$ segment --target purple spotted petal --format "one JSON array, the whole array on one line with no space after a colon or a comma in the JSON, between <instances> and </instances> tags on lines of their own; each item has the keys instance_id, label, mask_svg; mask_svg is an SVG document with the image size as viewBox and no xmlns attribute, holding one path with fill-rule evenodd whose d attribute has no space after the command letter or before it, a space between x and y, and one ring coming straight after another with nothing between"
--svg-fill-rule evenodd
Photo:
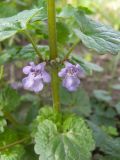
<instances>
[{"instance_id":1,"label":"purple spotted petal","mask_svg":"<svg viewBox=\"0 0 120 160\"><path fill-rule=\"evenodd\" d=\"M80 81L77 77L69 76L67 77L63 80L63 86L66 88L70 91L76 91L76 90L78 87L80 83Z\"/></svg>"},{"instance_id":2,"label":"purple spotted petal","mask_svg":"<svg viewBox=\"0 0 120 160\"><path fill-rule=\"evenodd\" d=\"M27 77L22 80L22 82L24 89L28 89L29 91L29 89L34 83L33 77L31 76L29 76Z\"/></svg>"},{"instance_id":3,"label":"purple spotted petal","mask_svg":"<svg viewBox=\"0 0 120 160\"><path fill-rule=\"evenodd\" d=\"M42 79L42 75L40 74L37 75L32 78L35 80L41 80Z\"/></svg>"},{"instance_id":4,"label":"purple spotted petal","mask_svg":"<svg viewBox=\"0 0 120 160\"><path fill-rule=\"evenodd\" d=\"M33 91L37 93L41 91L42 90L44 86L41 80L35 80L33 86L32 87Z\"/></svg>"},{"instance_id":5,"label":"purple spotted petal","mask_svg":"<svg viewBox=\"0 0 120 160\"><path fill-rule=\"evenodd\" d=\"M64 61L65 67L72 67L74 65L66 61L65 63Z\"/></svg>"},{"instance_id":6,"label":"purple spotted petal","mask_svg":"<svg viewBox=\"0 0 120 160\"><path fill-rule=\"evenodd\" d=\"M27 66L23 68L23 72L26 74L28 74L28 76L22 80L22 82L24 89L25 89L36 92L37 93L43 89L44 85L44 83L49 83L51 80L51 78L49 74L45 71L45 68L46 62L43 62L37 65L33 64L35 63L33 62L28 63L31 65L29 66Z\"/></svg>"},{"instance_id":7,"label":"purple spotted petal","mask_svg":"<svg viewBox=\"0 0 120 160\"><path fill-rule=\"evenodd\" d=\"M43 80L45 83L49 83L51 81L51 77L45 70L42 75Z\"/></svg>"},{"instance_id":8,"label":"purple spotted petal","mask_svg":"<svg viewBox=\"0 0 120 160\"><path fill-rule=\"evenodd\" d=\"M78 65L77 63L76 68L78 68L78 73L77 74L79 78L81 78L85 77L85 74L83 70L79 64Z\"/></svg>"},{"instance_id":9,"label":"purple spotted petal","mask_svg":"<svg viewBox=\"0 0 120 160\"><path fill-rule=\"evenodd\" d=\"M71 86L75 87L79 85L80 83L80 81L77 77L69 76L64 79L64 84L63 82L64 86L66 86L68 88Z\"/></svg>"},{"instance_id":10,"label":"purple spotted petal","mask_svg":"<svg viewBox=\"0 0 120 160\"><path fill-rule=\"evenodd\" d=\"M70 91L76 91L80 84L80 78L83 77L84 77L84 72L82 68L79 64L75 65L68 62L63 63L65 64L65 68L61 69L61 70L58 74L58 76L63 78L63 79L62 83L64 87L68 89Z\"/></svg>"},{"instance_id":11,"label":"purple spotted petal","mask_svg":"<svg viewBox=\"0 0 120 160\"><path fill-rule=\"evenodd\" d=\"M23 73L25 74L29 74L32 68L31 66L27 66L23 68Z\"/></svg>"},{"instance_id":12,"label":"purple spotted petal","mask_svg":"<svg viewBox=\"0 0 120 160\"><path fill-rule=\"evenodd\" d=\"M59 77L65 77L66 73L66 68L65 68L61 69L61 70L58 74Z\"/></svg>"},{"instance_id":13,"label":"purple spotted petal","mask_svg":"<svg viewBox=\"0 0 120 160\"><path fill-rule=\"evenodd\" d=\"M46 64L47 63L43 62L39 64L35 67L37 71L38 70L41 70L41 72L45 70L44 69Z\"/></svg>"}]
</instances>

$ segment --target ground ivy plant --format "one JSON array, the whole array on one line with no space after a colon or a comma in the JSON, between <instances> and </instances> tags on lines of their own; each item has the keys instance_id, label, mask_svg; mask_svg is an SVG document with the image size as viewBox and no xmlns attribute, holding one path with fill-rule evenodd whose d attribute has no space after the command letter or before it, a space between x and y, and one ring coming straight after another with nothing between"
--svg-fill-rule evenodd
<instances>
[{"instance_id":1,"label":"ground ivy plant","mask_svg":"<svg viewBox=\"0 0 120 160\"><path fill-rule=\"evenodd\" d=\"M4 54L0 56L0 85L2 89L0 92L0 160L25 160L29 159L36 160L38 159L43 160L90 160L92 151L95 149L95 144L92 132L82 114L87 117L90 113L90 107L87 102L87 99L84 92L79 87L81 83L81 78L85 77L92 70L100 72L103 70L100 66L88 62L78 55L74 53L75 46L81 42L90 50L100 54L110 53L113 54L117 54L120 50L120 33L107 26L93 20L87 15L89 10L83 7L76 8L69 4L67 4L62 8L56 7L56 3L55 0L41 0L38 8L23 11L11 17L4 18L0 18L0 41L8 42L6 39L11 38L15 39L16 34L24 36L30 43L23 47L21 46L14 48L9 48ZM14 61L15 60L26 60L30 62L23 68L24 76L22 80L22 85L12 87L15 88L21 87L28 91L38 95L38 93L42 94L42 89L43 91L48 84L52 93L52 103L49 107L45 104L41 104L40 109L38 108L33 109L34 106L39 101L39 97L29 96L28 98L30 102L34 101L34 105L29 109L29 113L33 116L27 117L30 125L20 124L20 122L15 120L11 113L16 109L18 105L24 101L27 97L20 98L18 92L9 86L5 87L3 72L3 64L10 61ZM62 108L70 106L74 103L77 107L81 103L80 115L78 115ZM37 40L33 38L31 34L44 38L49 40L49 45L40 45ZM88 108L83 111L82 105ZM38 27L41 27L39 31L41 33L37 33ZM69 98L65 100L67 94ZM34 146L31 151L30 146ZM83 104L83 99L85 99L85 103ZM70 99L71 94L73 99ZM85 97L80 99L80 96ZM12 127L9 123L13 125Z\"/></svg>"}]
</instances>

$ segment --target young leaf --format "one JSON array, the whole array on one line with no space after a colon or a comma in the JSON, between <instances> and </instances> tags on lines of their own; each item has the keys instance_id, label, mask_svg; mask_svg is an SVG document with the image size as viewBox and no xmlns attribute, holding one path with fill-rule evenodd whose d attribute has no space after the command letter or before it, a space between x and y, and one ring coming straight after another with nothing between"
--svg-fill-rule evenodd
<instances>
[{"instance_id":1,"label":"young leaf","mask_svg":"<svg viewBox=\"0 0 120 160\"><path fill-rule=\"evenodd\" d=\"M91 132L87 127L83 119L73 116L69 116L63 123L63 133L60 133L58 132L56 124L49 120L45 120L41 123L39 124L37 134L36 132L35 141L35 152L40 155L40 160L74 160L90 160L91 154L90 152L94 149L94 141L93 141Z\"/></svg>"},{"instance_id":2,"label":"young leaf","mask_svg":"<svg viewBox=\"0 0 120 160\"><path fill-rule=\"evenodd\" d=\"M92 20L86 16L85 16L83 12L79 11L78 11L74 13L75 19L79 27L80 28L74 29L75 34L80 38L84 45L90 49L102 54L106 53L110 53L114 54L119 52L120 50L120 32L114 31L111 27L107 26L104 25L99 23Z\"/></svg>"}]
</instances>

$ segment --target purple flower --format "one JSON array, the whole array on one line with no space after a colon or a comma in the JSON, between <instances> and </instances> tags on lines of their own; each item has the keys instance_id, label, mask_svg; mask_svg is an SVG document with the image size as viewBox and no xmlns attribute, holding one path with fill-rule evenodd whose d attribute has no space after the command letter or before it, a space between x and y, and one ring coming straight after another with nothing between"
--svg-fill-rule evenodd
<instances>
[{"instance_id":1,"label":"purple flower","mask_svg":"<svg viewBox=\"0 0 120 160\"><path fill-rule=\"evenodd\" d=\"M72 91L76 91L80 84L80 78L83 77L84 77L84 72L80 65L79 64L75 65L72 64L68 62L65 62L65 68L61 69L62 70L58 73L59 77L62 77L63 79L62 83L63 87L67 88L68 90L72 92Z\"/></svg>"},{"instance_id":2,"label":"purple flower","mask_svg":"<svg viewBox=\"0 0 120 160\"><path fill-rule=\"evenodd\" d=\"M44 85L44 83L49 83L51 80L51 78L49 74L45 71L45 66L46 64L47 63L43 62L37 65L34 64L34 62L31 62L29 63L30 65L23 68L23 73L27 75L27 77L25 77L22 81L22 82L24 89L25 89L36 92L37 93L43 89Z\"/></svg>"}]
</instances>

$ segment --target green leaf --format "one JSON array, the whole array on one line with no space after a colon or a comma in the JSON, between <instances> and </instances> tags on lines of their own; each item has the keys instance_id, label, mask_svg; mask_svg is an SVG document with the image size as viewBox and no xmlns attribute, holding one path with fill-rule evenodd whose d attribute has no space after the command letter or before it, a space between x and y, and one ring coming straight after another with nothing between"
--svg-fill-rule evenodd
<instances>
[{"instance_id":1,"label":"green leaf","mask_svg":"<svg viewBox=\"0 0 120 160\"><path fill-rule=\"evenodd\" d=\"M4 132L4 129L7 124L7 122L4 118L4 114L0 109L0 133Z\"/></svg>"},{"instance_id":2,"label":"green leaf","mask_svg":"<svg viewBox=\"0 0 120 160\"><path fill-rule=\"evenodd\" d=\"M89 123L88 121L89 125L93 131L94 138L96 142L96 146L101 148L99 149L101 150L108 155L109 155L117 159L118 158L120 157L120 151L119 153L120 147L120 138L114 138L114 139L106 134L106 133L101 130L98 126L93 123L89 121Z\"/></svg>"},{"instance_id":3,"label":"green leaf","mask_svg":"<svg viewBox=\"0 0 120 160\"><path fill-rule=\"evenodd\" d=\"M61 22L57 22L57 38L58 42L63 44L67 41L69 37L68 38L69 34L69 29L67 25L65 23Z\"/></svg>"},{"instance_id":4,"label":"green leaf","mask_svg":"<svg viewBox=\"0 0 120 160\"><path fill-rule=\"evenodd\" d=\"M120 90L120 84L114 84L116 85L112 85L112 89L116 90Z\"/></svg>"},{"instance_id":5,"label":"green leaf","mask_svg":"<svg viewBox=\"0 0 120 160\"><path fill-rule=\"evenodd\" d=\"M91 104L93 112L92 113L90 116L90 120L96 124L97 125L113 126L116 127L116 120L115 122L116 113L115 109L108 104L108 103L101 101L99 101L94 98L92 99L91 97Z\"/></svg>"},{"instance_id":6,"label":"green leaf","mask_svg":"<svg viewBox=\"0 0 120 160\"><path fill-rule=\"evenodd\" d=\"M120 102L118 102L115 106L116 111L117 109L118 114L120 114Z\"/></svg>"},{"instance_id":7,"label":"green leaf","mask_svg":"<svg viewBox=\"0 0 120 160\"><path fill-rule=\"evenodd\" d=\"M3 132L4 132L4 128L7 124L6 120L2 117L0 117L0 133Z\"/></svg>"},{"instance_id":8,"label":"green leaf","mask_svg":"<svg viewBox=\"0 0 120 160\"><path fill-rule=\"evenodd\" d=\"M18 32L15 30L11 31L13 30L9 31L1 31L0 29L0 41L2 41L16 34ZM0 23L1 23L1 22L0 21Z\"/></svg>"},{"instance_id":9,"label":"green leaf","mask_svg":"<svg viewBox=\"0 0 120 160\"><path fill-rule=\"evenodd\" d=\"M118 136L117 128L111 126L105 127L107 126L103 126L101 127L103 131L112 136Z\"/></svg>"},{"instance_id":10,"label":"green leaf","mask_svg":"<svg viewBox=\"0 0 120 160\"><path fill-rule=\"evenodd\" d=\"M76 11L74 15L75 15L75 19L79 27L79 30L78 28L74 29L75 34L80 38L84 45L90 49L102 54L106 53L110 53L115 54L119 52L120 50L120 32L114 31L111 27L107 26L104 25L99 23L92 20L86 16L85 17L84 12Z\"/></svg>"},{"instance_id":11,"label":"green leaf","mask_svg":"<svg viewBox=\"0 0 120 160\"><path fill-rule=\"evenodd\" d=\"M80 6L79 5L78 10L80 10L87 14L92 14L94 12L89 8L84 6Z\"/></svg>"},{"instance_id":12,"label":"green leaf","mask_svg":"<svg viewBox=\"0 0 120 160\"><path fill-rule=\"evenodd\" d=\"M18 55L18 59L21 58L22 59L26 59L30 60L31 59L35 59L36 55L35 51L32 45L30 44L28 45L27 45L23 48L22 48L16 57L16 59ZM48 45L39 45L37 46L42 56L43 60L48 60L49 58L49 49Z\"/></svg>"},{"instance_id":13,"label":"green leaf","mask_svg":"<svg viewBox=\"0 0 120 160\"><path fill-rule=\"evenodd\" d=\"M41 9L33 9L31 10L26 10L21 12L14 16L6 18L0 18L0 41L2 41L12 36L18 32L27 28L27 25L30 21L40 10Z\"/></svg>"},{"instance_id":14,"label":"green leaf","mask_svg":"<svg viewBox=\"0 0 120 160\"><path fill-rule=\"evenodd\" d=\"M58 17L62 17L66 18L70 17L74 15L74 7L72 5L68 4L67 6L63 7L62 11L59 13Z\"/></svg>"},{"instance_id":15,"label":"green leaf","mask_svg":"<svg viewBox=\"0 0 120 160\"><path fill-rule=\"evenodd\" d=\"M23 156L25 151L22 145L18 144L14 146L2 151L0 151L0 160L21 160ZM17 140L17 136L16 132L15 132L11 129L6 129L6 131L4 133L0 134L0 148L7 145L12 143L16 141Z\"/></svg>"},{"instance_id":16,"label":"green leaf","mask_svg":"<svg viewBox=\"0 0 120 160\"><path fill-rule=\"evenodd\" d=\"M57 127L59 131L60 129L61 131L62 123L62 118L63 118L61 114L57 112L53 112L53 108L49 106L44 106L44 107L40 109L39 114L35 120L32 124L31 126L32 132L33 136L34 135L37 129L38 124L44 121L45 120L49 120L56 124Z\"/></svg>"},{"instance_id":17,"label":"green leaf","mask_svg":"<svg viewBox=\"0 0 120 160\"><path fill-rule=\"evenodd\" d=\"M104 69L100 66L91 62L89 62L84 59L80 56L73 54L72 53L71 60L72 61L75 63L76 63L80 64L86 71L93 71L102 72Z\"/></svg>"},{"instance_id":18,"label":"green leaf","mask_svg":"<svg viewBox=\"0 0 120 160\"><path fill-rule=\"evenodd\" d=\"M16 107L18 107L20 103L20 96L17 91L12 89L13 88L8 87L5 87L4 89L0 91L0 106L2 106L3 110L9 112L7 111L12 111L16 109Z\"/></svg>"},{"instance_id":19,"label":"green leaf","mask_svg":"<svg viewBox=\"0 0 120 160\"><path fill-rule=\"evenodd\" d=\"M25 151L26 151L22 160L38 160L38 158L39 160L38 155L35 154L34 149L34 145L32 144L28 145L27 145L25 149Z\"/></svg>"},{"instance_id":20,"label":"green leaf","mask_svg":"<svg viewBox=\"0 0 120 160\"><path fill-rule=\"evenodd\" d=\"M68 108L69 106L68 110L71 110L78 114L88 116L91 112L91 107L88 95L87 94L84 89L80 88L80 89L73 93L67 91L66 89L62 88L61 87L60 94L61 98L61 102L62 104L67 106Z\"/></svg>"},{"instance_id":21,"label":"green leaf","mask_svg":"<svg viewBox=\"0 0 120 160\"><path fill-rule=\"evenodd\" d=\"M42 160L74 160L90 160L91 154L91 152L94 148L94 141L93 141L91 132L86 125L83 119L81 118L70 116L63 122L63 133L59 133L57 128L56 124L49 120L45 120L41 123L39 124L37 134L36 132L35 139L35 152L40 155L39 159Z\"/></svg>"},{"instance_id":22,"label":"green leaf","mask_svg":"<svg viewBox=\"0 0 120 160\"><path fill-rule=\"evenodd\" d=\"M100 160L119 160L119 158L109 156L105 156L99 159Z\"/></svg>"},{"instance_id":23,"label":"green leaf","mask_svg":"<svg viewBox=\"0 0 120 160\"><path fill-rule=\"evenodd\" d=\"M42 9L40 13L40 17L45 20L46 18L47 20L47 1L45 0L39 0L41 1L38 0L38 4L39 8L43 8Z\"/></svg>"},{"instance_id":24,"label":"green leaf","mask_svg":"<svg viewBox=\"0 0 120 160\"><path fill-rule=\"evenodd\" d=\"M97 98L97 99L102 101L109 102L113 99L112 98L109 93L110 92L108 92L104 90L94 90L93 95L94 93L95 98Z\"/></svg>"}]
</instances>

